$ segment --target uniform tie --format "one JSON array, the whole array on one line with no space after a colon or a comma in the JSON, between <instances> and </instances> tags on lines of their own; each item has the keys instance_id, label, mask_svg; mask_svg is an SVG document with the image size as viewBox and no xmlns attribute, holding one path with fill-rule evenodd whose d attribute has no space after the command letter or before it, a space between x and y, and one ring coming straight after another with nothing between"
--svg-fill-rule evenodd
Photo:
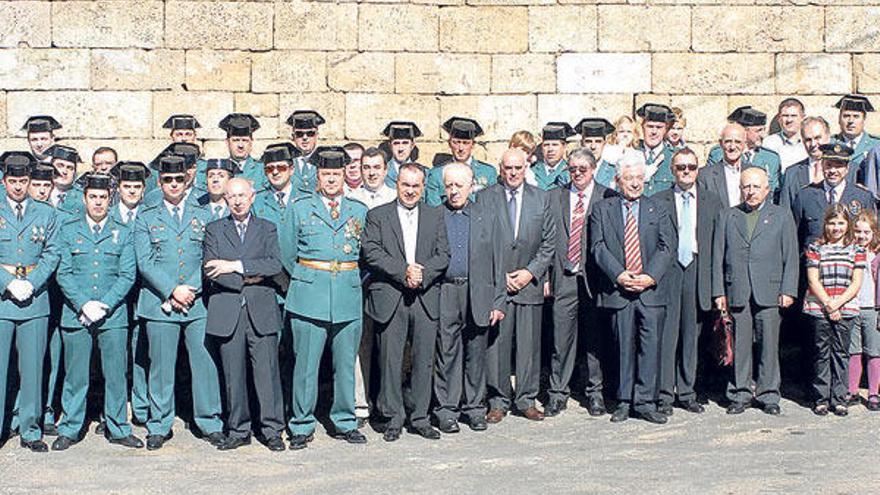
<instances>
[{"instance_id":1,"label":"uniform tie","mask_svg":"<svg viewBox=\"0 0 880 495\"><path fill-rule=\"evenodd\" d=\"M276 191L276 196L279 207L284 208L285 206L285 195L284 191Z\"/></svg>"},{"instance_id":2,"label":"uniform tie","mask_svg":"<svg viewBox=\"0 0 880 495\"><path fill-rule=\"evenodd\" d=\"M173 216L175 221L178 225L181 223L180 211L180 207L176 204L172 209Z\"/></svg>"},{"instance_id":3,"label":"uniform tie","mask_svg":"<svg viewBox=\"0 0 880 495\"><path fill-rule=\"evenodd\" d=\"M215 205L214 208L214 217L218 219L220 218L223 207L220 205Z\"/></svg>"},{"instance_id":4,"label":"uniform tie","mask_svg":"<svg viewBox=\"0 0 880 495\"><path fill-rule=\"evenodd\" d=\"M642 260L640 250L640 244L638 228L636 222L632 209L634 203L628 201L624 203L627 211L625 225L625 245L624 243L626 271L627 270L635 274L641 273L642 269Z\"/></svg>"},{"instance_id":5,"label":"uniform tie","mask_svg":"<svg viewBox=\"0 0 880 495\"><path fill-rule=\"evenodd\" d=\"M571 225L567 256L569 261L573 267L578 267L581 260L581 239L583 230L584 218L583 192L578 192L578 198L571 221Z\"/></svg>"},{"instance_id":6,"label":"uniform tie","mask_svg":"<svg viewBox=\"0 0 880 495\"><path fill-rule=\"evenodd\" d=\"M688 267L693 260L694 231L693 226L691 212L692 205L691 202L691 192L682 192L682 204L681 219L679 233L678 256L678 260L682 267Z\"/></svg>"},{"instance_id":7,"label":"uniform tie","mask_svg":"<svg viewBox=\"0 0 880 495\"><path fill-rule=\"evenodd\" d=\"M133 221L134 217L134 212L130 210L129 210L126 215L126 223L129 223Z\"/></svg>"},{"instance_id":8,"label":"uniform tie","mask_svg":"<svg viewBox=\"0 0 880 495\"><path fill-rule=\"evenodd\" d=\"M95 224L92 229L95 237L98 237L100 234L101 230L102 230L100 225L99 224Z\"/></svg>"},{"instance_id":9,"label":"uniform tie","mask_svg":"<svg viewBox=\"0 0 880 495\"><path fill-rule=\"evenodd\" d=\"M16 203L15 209L16 211L16 217L19 222L23 220L23 207L22 203Z\"/></svg>"}]
</instances>

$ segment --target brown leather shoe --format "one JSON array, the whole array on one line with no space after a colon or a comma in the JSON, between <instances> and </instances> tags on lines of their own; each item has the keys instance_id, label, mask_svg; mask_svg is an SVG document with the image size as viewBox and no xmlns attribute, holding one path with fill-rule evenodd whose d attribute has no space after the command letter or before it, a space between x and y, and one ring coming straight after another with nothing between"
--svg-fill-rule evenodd
<instances>
[{"instance_id":1,"label":"brown leather shoe","mask_svg":"<svg viewBox=\"0 0 880 495\"><path fill-rule=\"evenodd\" d=\"M502 421L507 412L500 409L491 409L487 414L486 421L491 424L496 424Z\"/></svg>"},{"instance_id":2,"label":"brown leather shoe","mask_svg":"<svg viewBox=\"0 0 880 495\"><path fill-rule=\"evenodd\" d=\"M544 414L534 406L531 406L524 411L522 411L522 415L526 418L533 421L540 421L544 420Z\"/></svg>"}]
</instances>

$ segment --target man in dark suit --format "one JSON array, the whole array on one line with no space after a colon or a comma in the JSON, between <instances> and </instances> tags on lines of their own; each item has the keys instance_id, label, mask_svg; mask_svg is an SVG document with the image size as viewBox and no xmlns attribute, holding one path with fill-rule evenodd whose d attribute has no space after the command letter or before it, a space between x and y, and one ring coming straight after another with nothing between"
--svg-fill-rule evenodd
<instances>
[{"instance_id":1,"label":"man in dark suit","mask_svg":"<svg viewBox=\"0 0 880 495\"><path fill-rule=\"evenodd\" d=\"M397 184L398 200L368 211L362 247L362 261L372 277L367 296L366 313L376 323L374 328L379 345L381 385L377 404L380 414L388 419L383 436L385 441L397 441L406 418L404 402L402 370L406 340L411 337L412 364L410 425L414 432L427 439L439 439L440 433L431 427L428 416L431 399L435 345L439 323L440 283L449 262L449 250L443 211L421 202L425 184L425 173L420 164L401 164Z\"/></svg>"},{"instance_id":2,"label":"man in dark suit","mask_svg":"<svg viewBox=\"0 0 880 495\"><path fill-rule=\"evenodd\" d=\"M829 143L831 139L829 124L823 117L806 117L801 127L801 139L809 157L786 168L778 201L780 206L790 209L798 192L806 186L812 183L820 182L825 178L822 172L821 153L820 146Z\"/></svg>"},{"instance_id":3,"label":"man in dark suit","mask_svg":"<svg viewBox=\"0 0 880 495\"><path fill-rule=\"evenodd\" d=\"M732 380L728 383L727 396L730 402L727 414L741 414L753 399L752 384L755 384L754 398L766 414L779 415L780 375L778 350L780 318L780 309L790 307L797 295L799 266L796 229L789 211L769 201L770 188L767 173L758 167L743 171L741 179L743 203L722 212L717 222L713 243L712 293L717 309L730 312L735 323L734 366ZM753 381L753 347L756 342L759 348L757 374Z\"/></svg>"},{"instance_id":4,"label":"man in dark suit","mask_svg":"<svg viewBox=\"0 0 880 495\"><path fill-rule=\"evenodd\" d=\"M659 290L677 249L675 231L670 213L654 199L642 195L644 187L644 163L637 158L626 157L619 163L616 180L621 197L606 199L596 204L588 220L591 250L601 274L599 288L598 305L611 311L612 328L618 348L619 360L618 404L610 419L614 422L625 421L632 413L652 423L666 423L667 417L656 410L656 394L661 332L668 295Z\"/></svg>"},{"instance_id":5,"label":"man in dark suit","mask_svg":"<svg viewBox=\"0 0 880 495\"><path fill-rule=\"evenodd\" d=\"M617 194L593 180L597 165L596 157L586 148L579 148L570 153L567 169L571 182L550 192L550 205L557 233L553 263L550 269L550 278L553 298L553 344L549 385L549 400L544 409L545 416L556 416L566 407L570 392L569 385L575 367L580 340L585 352L587 409L592 416L604 415L603 378L600 359L601 326L597 322L598 312L595 307L595 272L589 252L588 228L587 221L594 205L603 199Z\"/></svg>"},{"instance_id":6,"label":"man in dark suit","mask_svg":"<svg viewBox=\"0 0 880 495\"><path fill-rule=\"evenodd\" d=\"M512 405L529 420L543 420L544 414L534 406L539 391L542 306L544 302L543 279L552 261L555 246L556 230L551 214L548 194L536 187L524 183L527 155L520 149L508 149L503 155L500 170L501 182L479 193L478 201L484 202L494 214L501 246L502 268L506 275L507 312L498 329L490 334L488 348L489 371L487 378L490 411L487 416L488 423L500 422ZM516 396L511 386L510 375L511 352L515 341L516 348Z\"/></svg>"},{"instance_id":7,"label":"man in dark suit","mask_svg":"<svg viewBox=\"0 0 880 495\"><path fill-rule=\"evenodd\" d=\"M671 214L677 234L677 259L672 262L665 278L664 291L670 296L661 339L659 390L659 412L671 416L673 403L677 397L681 408L694 413L701 413L705 409L697 401L694 389L698 358L698 342L704 314L712 310L711 287L711 270L713 234L716 218L722 208L720 199L713 193L697 184L698 168L698 159L695 153L687 147L675 152L672 161L672 168L676 183L673 189L662 191L655 197Z\"/></svg>"},{"instance_id":8,"label":"man in dark suit","mask_svg":"<svg viewBox=\"0 0 880 495\"><path fill-rule=\"evenodd\" d=\"M494 235L494 217L484 204L470 200L474 178L472 169L461 163L452 163L444 166L443 177L446 202L443 209L450 252L450 262L440 286L440 322L435 367L434 391L437 405L434 411L440 431L451 434L460 430L457 421L461 414L466 418L468 426L476 432L487 429L485 402L486 388L486 354L489 330L502 320L506 309L504 272L501 265L501 247L498 236Z\"/></svg>"},{"instance_id":9,"label":"man in dark suit","mask_svg":"<svg viewBox=\"0 0 880 495\"><path fill-rule=\"evenodd\" d=\"M744 127L736 123L730 123L724 127L721 133L719 142L723 155L721 160L715 163L707 164L699 174L697 181L700 186L717 195L720 199L724 208L735 206L741 202L739 186L739 179L742 171L750 166L742 159L746 144L746 132Z\"/></svg>"},{"instance_id":10,"label":"man in dark suit","mask_svg":"<svg viewBox=\"0 0 880 495\"><path fill-rule=\"evenodd\" d=\"M259 405L260 434L269 450L281 451L285 448L281 436L283 425L283 408L277 349L278 330L282 325L272 278L282 271L276 227L273 223L252 214L250 210L256 194L249 180L239 178L229 180L225 196L231 215L210 223L206 227L204 250L205 273L210 282L207 291L207 333L219 347L226 387L228 437L218 448L222 450L231 450L250 443L251 423L248 396L248 360L251 364L256 398Z\"/></svg>"}]
</instances>

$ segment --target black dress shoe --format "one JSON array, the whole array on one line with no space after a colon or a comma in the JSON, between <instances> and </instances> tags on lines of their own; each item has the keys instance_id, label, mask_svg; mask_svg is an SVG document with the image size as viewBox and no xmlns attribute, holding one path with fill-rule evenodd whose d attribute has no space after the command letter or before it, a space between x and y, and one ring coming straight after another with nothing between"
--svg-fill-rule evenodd
<instances>
[{"instance_id":1,"label":"black dress shoe","mask_svg":"<svg viewBox=\"0 0 880 495\"><path fill-rule=\"evenodd\" d=\"M52 451L62 451L66 450L72 446L76 442L72 439L68 437L64 436L58 436L52 444Z\"/></svg>"},{"instance_id":2,"label":"black dress shoe","mask_svg":"<svg viewBox=\"0 0 880 495\"><path fill-rule=\"evenodd\" d=\"M545 405L543 413L545 417L551 417L558 416L562 411L566 409L567 405L567 401L559 399L552 399Z\"/></svg>"},{"instance_id":3,"label":"black dress shoe","mask_svg":"<svg viewBox=\"0 0 880 495\"><path fill-rule=\"evenodd\" d=\"M280 436L276 437L269 438L265 440L265 445L270 451L277 452L284 451L286 448L284 443Z\"/></svg>"},{"instance_id":4,"label":"black dress shoe","mask_svg":"<svg viewBox=\"0 0 880 495\"><path fill-rule=\"evenodd\" d=\"M737 402L733 402L727 407L726 414L731 415L736 415L744 413L746 408L745 404Z\"/></svg>"},{"instance_id":5,"label":"black dress shoe","mask_svg":"<svg viewBox=\"0 0 880 495\"><path fill-rule=\"evenodd\" d=\"M468 423L469 428L473 431L484 431L488 429L488 424L486 418L482 416L471 417Z\"/></svg>"},{"instance_id":6,"label":"black dress shoe","mask_svg":"<svg viewBox=\"0 0 880 495\"><path fill-rule=\"evenodd\" d=\"M439 421L438 428L440 431L446 434L452 434L457 433L461 430L456 420L451 418L448 418L443 420Z\"/></svg>"},{"instance_id":7,"label":"black dress shoe","mask_svg":"<svg viewBox=\"0 0 880 495\"><path fill-rule=\"evenodd\" d=\"M648 411L637 414L640 418L648 422L656 424L665 424L668 420L668 416L658 411Z\"/></svg>"},{"instance_id":8,"label":"black dress shoe","mask_svg":"<svg viewBox=\"0 0 880 495\"><path fill-rule=\"evenodd\" d=\"M673 407L671 404L667 404L663 403L665 404L660 404L657 408L657 412L666 416L671 416L674 412Z\"/></svg>"},{"instance_id":9,"label":"black dress shoe","mask_svg":"<svg viewBox=\"0 0 880 495\"><path fill-rule=\"evenodd\" d=\"M146 445L147 450L158 450L160 449L165 445L163 444L173 437L173 431L169 431L169 433L165 435L148 435Z\"/></svg>"},{"instance_id":10,"label":"black dress shoe","mask_svg":"<svg viewBox=\"0 0 880 495\"><path fill-rule=\"evenodd\" d=\"M106 431L106 424L104 421L100 421L96 426L94 432L97 435L104 435Z\"/></svg>"},{"instance_id":11,"label":"black dress shoe","mask_svg":"<svg viewBox=\"0 0 880 495\"><path fill-rule=\"evenodd\" d=\"M588 412L591 416L601 416L606 413L606 409L603 398L597 395L589 397L587 404L587 408Z\"/></svg>"},{"instance_id":12,"label":"black dress shoe","mask_svg":"<svg viewBox=\"0 0 880 495\"><path fill-rule=\"evenodd\" d=\"M383 436L383 440L387 442L392 442L397 441L400 437L401 429L396 427L389 427L384 430Z\"/></svg>"},{"instance_id":13,"label":"black dress shoe","mask_svg":"<svg viewBox=\"0 0 880 495\"><path fill-rule=\"evenodd\" d=\"M108 439L109 443L114 444L121 445L125 447L137 449L141 449L144 445L143 441L133 435L129 435L123 438L113 439Z\"/></svg>"},{"instance_id":14,"label":"black dress shoe","mask_svg":"<svg viewBox=\"0 0 880 495\"><path fill-rule=\"evenodd\" d=\"M337 439L343 440L351 444L367 444L367 438L357 429L353 429L343 433L338 433L336 436Z\"/></svg>"},{"instance_id":15,"label":"black dress shoe","mask_svg":"<svg viewBox=\"0 0 880 495\"><path fill-rule=\"evenodd\" d=\"M208 442L212 445L218 448L226 442L227 438L222 432L214 432L204 436L203 439Z\"/></svg>"},{"instance_id":16,"label":"black dress shoe","mask_svg":"<svg viewBox=\"0 0 880 495\"><path fill-rule=\"evenodd\" d=\"M689 400L691 401L682 402L681 407L685 410L692 413L697 414L703 413L705 410L704 406L696 400Z\"/></svg>"},{"instance_id":17,"label":"black dress shoe","mask_svg":"<svg viewBox=\"0 0 880 495\"><path fill-rule=\"evenodd\" d=\"M626 421L629 417L629 404L619 404L613 412L611 417L611 421L616 423Z\"/></svg>"},{"instance_id":18,"label":"black dress shoe","mask_svg":"<svg viewBox=\"0 0 880 495\"><path fill-rule=\"evenodd\" d=\"M44 423L42 430L43 430L43 435L46 436L57 436L58 434L56 425L53 423Z\"/></svg>"},{"instance_id":19,"label":"black dress shoe","mask_svg":"<svg viewBox=\"0 0 880 495\"><path fill-rule=\"evenodd\" d=\"M309 442L313 441L314 437L313 433L308 435L293 435L290 439L290 450L300 450L306 448Z\"/></svg>"},{"instance_id":20,"label":"black dress shoe","mask_svg":"<svg viewBox=\"0 0 880 495\"><path fill-rule=\"evenodd\" d=\"M780 415L781 411L780 406L776 404L768 404L763 407L763 412L769 415Z\"/></svg>"},{"instance_id":21,"label":"black dress shoe","mask_svg":"<svg viewBox=\"0 0 880 495\"><path fill-rule=\"evenodd\" d=\"M834 414L841 417L849 415L848 414L848 407L845 405L836 405L833 410Z\"/></svg>"},{"instance_id":22,"label":"black dress shoe","mask_svg":"<svg viewBox=\"0 0 880 495\"><path fill-rule=\"evenodd\" d=\"M26 448L33 452L43 453L48 452L49 448L47 444L43 440L27 441L21 440L19 445L23 448Z\"/></svg>"},{"instance_id":23,"label":"black dress shoe","mask_svg":"<svg viewBox=\"0 0 880 495\"><path fill-rule=\"evenodd\" d=\"M412 430L413 432L426 439L432 440L436 440L441 438L440 432L435 429L429 425L423 425L425 426L413 427Z\"/></svg>"},{"instance_id":24,"label":"black dress shoe","mask_svg":"<svg viewBox=\"0 0 880 495\"><path fill-rule=\"evenodd\" d=\"M244 437L226 437L225 441L221 445L217 446L218 450L224 451L237 449L237 448L251 444L251 438L249 434L248 436Z\"/></svg>"}]
</instances>

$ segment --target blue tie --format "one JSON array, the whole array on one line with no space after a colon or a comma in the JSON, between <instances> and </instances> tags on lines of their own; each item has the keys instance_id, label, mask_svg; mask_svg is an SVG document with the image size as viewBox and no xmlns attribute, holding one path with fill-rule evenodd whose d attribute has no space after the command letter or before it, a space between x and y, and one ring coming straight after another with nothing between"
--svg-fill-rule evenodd
<instances>
[{"instance_id":1,"label":"blue tie","mask_svg":"<svg viewBox=\"0 0 880 495\"><path fill-rule=\"evenodd\" d=\"M688 267L693 260L694 232L691 211L691 192L682 192L682 205L678 251L678 260L682 267Z\"/></svg>"},{"instance_id":2,"label":"blue tie","mask_svg":"<svg viewBox=\"0 0 880 495\"><path fill-rule=\"evenodd\" d=\"M514 238L516 238L516 212L517 208L516 197L516 190L512 190L510 193L510 197L508 203L508 211L510 223L514 234Z\"/></svg>"}]
</instances>

